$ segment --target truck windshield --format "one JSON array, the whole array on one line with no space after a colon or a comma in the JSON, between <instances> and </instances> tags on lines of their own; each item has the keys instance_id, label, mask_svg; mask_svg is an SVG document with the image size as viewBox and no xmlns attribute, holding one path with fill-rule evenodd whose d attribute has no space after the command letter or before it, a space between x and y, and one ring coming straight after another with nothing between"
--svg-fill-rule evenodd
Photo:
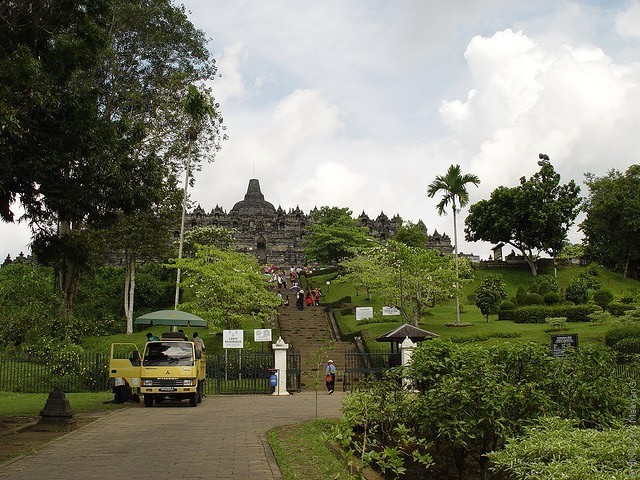
<instances>
[{"instance_id":1,"label":"truck windshield","mask_svg":"<svg viewBox=\"0 0 640 480\"><path fill-rule=\"evenodd\" d=\"M143 361L144 366L193 366L193 351L192 344L184 342L167 341L165 342L151 342L147 343Z\"/></svg>"}]
</instances>

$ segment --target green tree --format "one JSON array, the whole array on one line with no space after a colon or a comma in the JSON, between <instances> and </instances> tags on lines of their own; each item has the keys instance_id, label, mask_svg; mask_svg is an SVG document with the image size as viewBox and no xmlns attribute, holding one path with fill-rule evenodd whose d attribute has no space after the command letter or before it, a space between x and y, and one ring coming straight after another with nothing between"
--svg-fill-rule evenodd
<instances>
[{"instance_id":1,"label":"green tree","mask_svg":"<svg viewBox=\"0 0 640 480\"><path fill-rule=\"evenodd\" d=\"M352 211L346 208L324 206L312 212L310 224L306 228L306 233L303 239L305 256L310 261L314 261L325 265L339 262L345 259L353 257L360 250L368 246L372 240L367 233L368 228L359 226L357 219L352 218Z\"/></svg>"},{"instance_id":2,"label":"green tree","mask_svg":"<svg viewBox=\"0 0 640 480\"><path fill-rule=\"evenodd\" d=\"M184 110L189 120L186 131L186 135L188 147L184 163L184 180L179 242L178 253L178 259L182 259L185 227L185 221L188 198L188 189L192 168L192 163L195 163L192 157L198 151L194 151L204 127L217 117L217 113L211 100L206 91L202 91L193 85L189 85L188 90L183 103ZM181 270L178 265L176 276L176 284L174 304L176 310L178 307L179 299Z\"/></svg>"},{"instance_id":3,"label":"green tree","mask_svg":"<svg viewBox=\"0 0 640 480\"><path fill-rule=\"evenodd\" d=\"M465 236L468 241L487 241L493 243L506 242L521 252L530 268L533 276L537 275L536 261L541 253L545 252L555 257L560 253L568 231L578 214L580 201L579 194L580 190L573 180L565 184L560 184L560 177L549 162L541 162L541 169L528 180L522 177L518 186L509 188L502 186L491 192L490 199L477 202L471 206L466 221Z\"/></svg>"},{"instance_id":4,"label":"green tree","mask_svg":"<svg viewBox=\"0 0 640 480\"><path fill-rule=\"evenodd\" d=\"M504 284L499 276L487 276L481 283L475 292L475 304L489 322L489 315L496 314L499 312L501 302L508 297L506 290L506 285Z\"/></svg>"},{"instance_id":5,"label":"green tree","mask_svg":"<svg viewBox=\"0 0 640 480\"><path fill-rule=\"evenodd\" d=\"M183 258L172 264L172 268L180 268L184 273L182 281L184 292L181 307L206 319L211 329L216 330L241 327L248 318L256 318L267 324L274 309L280 305L280 301L275 294L267 289L268 284L254 256L216 248L212 246L203 246L197 245L194 258Z\"/></svg>"},{"instance_id":6,"label":"green tree","mask_svg":"<svg viewBox=\"0 0 640 480\"><path fill-rule=\"evenodd\" d=\"M211 78L216 70L205 46L207 39L188 21L184 8L174 7L170 0L134 1L99 1L78 8L73 2L11 2L3 4L0 17L9 28L1 29L0 84L6 91L0 111L0 121L10 126L0 133L0 155L8 164L1 164L9 179L1 189L3 219L12 220L11 208L17 197L25 209L27 217L37 231L34 252L42 260L58 268L61 288L65 291L67 312L71 315L80 274L92 263L91 244L80 245L93 236L80 233L85 230L101 229L113 222L120 212L127 214L144 211L158 201L165 181L179 165L186 147L178 127L187 123L176 98L184 96L189 84ZM220 121L209 130L213 137L220 138Z\"/></svg>"},{"instance_id":7,"label":"green tree","mask_svg":"<svg viewBox=\"0 0 640 480\"><path fill-rule=\"evenodd\" d=\"M387 245L375 247L370 254L376 259L379 283L374 284L371 288L373 292L378 294L389 305L396 305L400 310L405 320L413 325L418 326L424 308L433 308L438 302L450 298L454 293L455 272L451 268L448 258L441 256L437 250L411 247L391 239Z\"/></svg>"},{"instance_id":8,"label":"green tree","mask_svg":"<svg viewBox=\"0 0 640 480\"><path fill-rule=\"evenodd\" d=\"M446 208L450 206L453 213L454 235L454 247L456 279L456 323L460 324L459 285L458 254L457 227L457 219L458 207L462 208L468 204L469 200L469 195L467 189L468 184L478 185L481 181L476 175L470 174L462 174L461 169L459 165L450 165L445 175L443 176L438 175L434 181L429 185L427 195L432 198L441 192L442 198L437 207L439 215L446 214Z\"/></svg>"},{"instance_id":9,"label":"green tree","mask_svg":"<svg viewBox=\"0 0 640 480\"><path fill-rule=\"evenodd\" d=\"M41 335L49 335L51 331L50 325L54 324L58 315L59 295L52 291L53 273L52 269L43 267L36 264L19 261L15 261L0 268L0 332L0 343L4 345L17 345L37 339Z\"/></svg>"},{"instance_id":10,"label":"green tree","mask_svg":"<svg viewBox=\"0 0 640 480\"><path fill-rule=\"evenodd\" d=\"M584 204L584 210L587 216L580 226L585 236L586 254L590 260L595 261L622 272L623 278L627 278L630 271L637 269L640 262L640 219L638 215L640 208L640 165L631 165L624 174L616 170L611 170L606 176L598 177L592 174L587 174L585 182L589 190L589 194Z\"/></svg>"},{"instance_id":11,"label":"green tree","mask_svg":"<svg viewBox=\"0 0 640 480\"><path fill-rule=\"evenodd\" d=\"M178 220L179 192L167 181L165 190L166 194L164 201L150 206L147 210L128 214L120 212L115 223L107 229L107 240L111 249L117 251L123 256L125 269L123 301L127 334L133 333L133 320L136 295L136 270L138 262L145 262L163 260L173 256L174 250L171 241L170 234Z\"/></svg>"},{"instance_id":12,"label":"green tree","mask_svg":"<svg viewBox=\"0 0 640 480\"><path fill-rule=\"evenodd\" d=\"M420 247L425 247L427 242L427 229L421 220L416 224L409 222L399 227L394 235L393 239L408 246L419 248Z\"/></svg>"},{"instance_id":13,"label":"green tree","mask_svg":"<svg viewBox=\"0 0 640 480\"><path fill-rule=\"evenodd\" d=\"M220 249L225 250L233 246L235 241L234 236L234 231L226 228L209 225L207 226L195 227L185 232L184 243L184 248L185 252L194 253L196 245L210 246L214 246Z\"/></svg>"},{"instance_id":14,"label":"green tree","mask_svg":"<svg viewBox=\"0 0 640 480\"><path fill-rule=\"evenodd\" d=\"M377 249L366 249L354 257L340 262L345 272L339 279L340 282L352 284L355 288L357 293L361 289L365 290L368 300L372 301L372 291L381 289L386 282L384 278L389 273L389 269L381 265Z\"/></svg>"}]
</instances>

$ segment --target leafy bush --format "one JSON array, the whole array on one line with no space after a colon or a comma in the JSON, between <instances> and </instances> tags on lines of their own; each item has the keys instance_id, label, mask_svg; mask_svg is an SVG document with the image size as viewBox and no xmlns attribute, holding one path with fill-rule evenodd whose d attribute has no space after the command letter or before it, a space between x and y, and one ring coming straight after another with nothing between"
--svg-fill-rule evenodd
<instances>
[{"instance_id":1,"label":"leafy bush","mask_svg":"<svg viewBox=\"0 0 640 480\"><path fill-rule=\"evenodd\" d=\"M614 297L613 293L606 289L602 288L595 291L592 297L592 301L604 309L613 301Z\"/></svg>"},{"instance_id":2,"label":"leafy bush","mask_svg":"<svg viewBox=\"0 0 640 480\"><path fill-rule=\"evenodd\" d=\"M489 453L489 457L493 464L492 471L506 473L509 478L515 479L534 478L538 480L575 479L604 480L634 478L637 471L635 465L629 461L634 455L635 440L640 434L640 430L636 425L619 429L601 431L590 429L579 429L574 421L555 418L541 418L537 424L526 428L524 435L510 438L504 450Z\"/></svg>"},{"instance_id":3,"label":"leafy bush","mask_svg":"<svg viewBox=\"0 0 640 480\"><path fill-rule=\"evenodd\" d=\"M545 323L547 323L550 327L550 331L562 331L566 329L567 318L565 317L549 317L545 319Z\"/></svg>"},{"instance_id":4,"label":"leafy bush","mask_svg":"<svg viewBox=\"0 0 640 480\"><path fill-rule=\"evenodd\" d=\"M625 312L633 308L632 304L620 301L613 301L607 305L607 309L612 315L617 316L621 316L625 314Z\"/></svg>"},{"instance_id":5,"label":"leafy bush","mask_svg":"<svg viewBox=\"0 0 640 480\"><path fill-rule=\"evenodd\" d=\"M613 348L618 352L627 355L631 355L640 354L640 337L629 337L621 340L616 343Z\"/></svg>"},{"instance_id":6,"label":"leafy bush","mask_svg":"<svg viewBox=\"0 0 640 480\"><path fill-rule=\"evenodd\" d=\"M520 307L513 311L514 316L513 321L517 323L545 323L546 317L566 317L568 322L585 322L590 321L589 315L600 308L594 305L562 305L542 306L535 305L531 306Z\"/></svg>"},{"instance_id":7,"label":"leafy bush","mask_svg":"<svg viewBox=\"0 0 640 480\"><path fill-rule=\"evenodd\" d=\"M555 277L548 275L538 275L532 282L529 288L529 292L533 293L537 293L543 296L550 292L558 292L559 288L557 280Z\"/></svg>"},{"instance_id":8,"label":"leafy bush","mask_svg":"<svg viewBox=\"0 0 640 480\"><path fill-rule=\"evenodd\" d=\"M541 295L537 293L528 293L525 297L524 301L524 305L541 305L544 303Z\"/></svg>"},{"instance_id":9,"label":"leafy bush","mask_svg":"<svg viewBox=\"0 0 640 480\"><path fill-rule=\"evenodd\" d=\"M589 301L595 291L601 288L601 281L596 277L597 273L593 274L594 270L588 270L587 272L583 272L569 282L565 290L565 298L570 301L574 302L576 304L583 304Z\"/></svg>"},{"instance_id":10,"label":"leafy bush","mask_svg":"<svg viewBox=\"0 0 640 480\"><path fill-rule=\"evenodd\" d=\"M557 304L560 302L561 298L560 294L556 292L551 291L546 293L543 297L543 301L545 305L552 305Z\"/></svg>"},{"instance_id":11,"label":"leafy bush","mask_svg":"<svg viewBox=\"0 0 640 480\"><path fill-rule=\"evenodd\" d=\"M500 306L500 310L514 310L516 307L514 303L508 300L506 300L502 302Z\"/></svg>"},{"instance_id":12,"label":"leafy bush","mask_svg":"<svg viewBox=\"0 0 640 480\"><path fill-rule=\"evenodd\" d=\"M627 290L620 295L620 302L628 304L632 304L636 300L637 296L637 292L631 290Z\"/></svg>"},{"instance_id":13,"label":"leafy bush","mask_svg":"<svg viewBox=\"0 0 640 480\"><path fill-rule=\"evenodd\" d=\"M625 339L632 338L640 339L640 324L632 323L627 324L620 324L611 328L605 333L604 340L606 346L613 348L621 341Z\"/></svg>"}]
</instances>

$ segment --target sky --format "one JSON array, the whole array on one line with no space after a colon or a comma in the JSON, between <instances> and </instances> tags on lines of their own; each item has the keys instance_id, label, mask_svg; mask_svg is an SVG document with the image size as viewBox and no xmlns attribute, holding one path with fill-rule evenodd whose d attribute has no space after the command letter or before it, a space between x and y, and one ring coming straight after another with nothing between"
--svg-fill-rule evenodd
<instances>
[{"instance_id":1,"label":"sky","mask_svg":"<svg viewBox=\"0 0 640 480\"><path fill-rule=\"evenodd\" d=\"M227 212L244 197L250 178L258 178L266 200L287 210L298 206L307 213L316 206L347 207L357 216L364 211L370 218L399 215L404 221L423 221L428 229L453 236L452 215L438 216L435 206L441 198L427 198L427 186L453 163L480 178L480 186L469 185L470 205L488 197L497 186L517 186L520 176L531 177L538 169L538 153L546 153L563 181L576 180L585 196L584 173L604 175L613 168L623 171L640 159L640 1L486 0L454 0L447 2L420 0L326 0L322 2L184 0L191 21L211 39L209 47L218 64L218 76L210 84L227 128L228 139L195 176L195 186L190 192L191 201L209 211L219 204ZM24 225L0 225L0 255L27 253L28 231ZM459 250L489 258L491 244L464 242L462 231L468 208L459 215ZM582 234L574 227L568 239L579 244Z\"/></svg>"}]
</instances>

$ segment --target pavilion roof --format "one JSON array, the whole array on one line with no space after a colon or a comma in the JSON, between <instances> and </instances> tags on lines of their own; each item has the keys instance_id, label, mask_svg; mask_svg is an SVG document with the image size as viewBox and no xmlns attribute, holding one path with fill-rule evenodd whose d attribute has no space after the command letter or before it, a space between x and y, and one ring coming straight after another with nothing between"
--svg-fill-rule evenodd
<instances>
[{"instance_id":1,"label":"pavilion roof","mask_svg":"<svg viewBox=\"0 0 640 480\"><path fill-rule=\"evenodd\" d=\"M376 338L375 340L379 342L401 342L407 337L413 341L421 341L427 338L437 338L439 335L408 324L404 324L391 331Z\"/></svg>"}]
</instances>

